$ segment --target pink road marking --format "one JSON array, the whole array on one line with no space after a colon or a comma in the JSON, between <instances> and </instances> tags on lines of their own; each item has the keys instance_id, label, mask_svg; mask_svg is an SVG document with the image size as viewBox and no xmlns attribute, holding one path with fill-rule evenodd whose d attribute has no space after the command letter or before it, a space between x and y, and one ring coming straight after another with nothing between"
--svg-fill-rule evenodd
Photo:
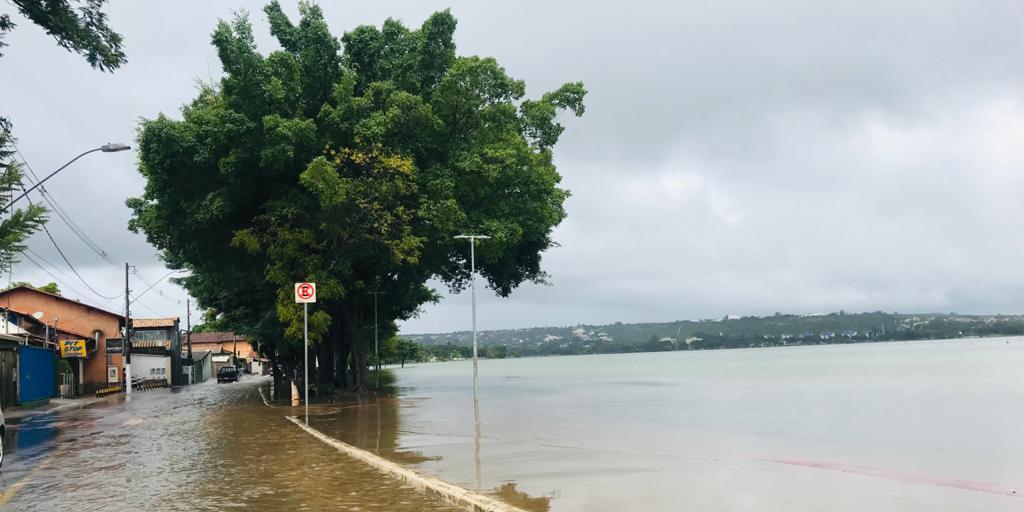
<instances>
[{"instance_id":1,"label":"pink road marking","mask_svg":"<svg viewBox=\"0 0 1024 512\"><path fill-rule=\"evenodd\" d=\"M854 474L886 478L904 482L927 484L1016 497L1023 497L1007 486L986 482L974 481L935 476L910 474L888 469L852 465L835 462L822 462L806 460L788 459L765 459L762 461L767 462L850 473Z\"/></svg>"}]
</instances>

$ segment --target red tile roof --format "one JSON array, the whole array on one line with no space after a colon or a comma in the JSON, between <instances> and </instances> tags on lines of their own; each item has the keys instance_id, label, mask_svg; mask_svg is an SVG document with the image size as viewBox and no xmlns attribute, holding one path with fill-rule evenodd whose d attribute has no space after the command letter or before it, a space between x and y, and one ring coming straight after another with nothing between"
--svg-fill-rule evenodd
<instances>
[{"instance_id":1,"label":"red tile roof","mask_svg":"<svg viewBox=\"0 0 1024 512\"><path fill-rule=\"evenodd\" d=\"M179 317L168 317L164 318L133 318L132 323L134 328L145 328L168 327L174 327L175 323L179 321Z\"/></svg>"},{"instance_id":2,"label":"red tile roof","mask_svg":"<svg viewBox=\"0 0 1024 512\"><path fill-rule=\"evenodd\" d=\"M220 332L204 332L198 333L194 331L191 335L191 343L207 343L230 342L236 339L240 342L248 341L243 335L237 335L232 331L224 331Z\"/></svg>"}]
</instances>

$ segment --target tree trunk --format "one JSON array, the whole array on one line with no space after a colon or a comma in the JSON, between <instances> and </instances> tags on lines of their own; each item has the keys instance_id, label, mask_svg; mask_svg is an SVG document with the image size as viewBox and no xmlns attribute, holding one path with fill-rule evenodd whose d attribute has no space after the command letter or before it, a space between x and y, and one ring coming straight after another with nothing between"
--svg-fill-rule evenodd
<instances>
[{"instance_id":1,"label":"tree trunk","mask_svg":"<svg viewBox=\"0 0 1024 512\"><path fill-rule=\"evenodd\" d=\"M342 332L342 323L340 309L336 308L332 312L332 322L328 334L328 342L333 346L334 378L334 384L336 388L347 388L348 347Z\"/></svg>"},{"instance_id":2,"label":"tree trunk","mask_svg":"<svg viewBox=\"0 0 1024 512\"><path fill-rule=\"evenodd\" d=\"M334 374L334 346L328 339L323 339L316 345L316 350L318 365L316 379L317 377L318 388L327 391L333 390Z\"/></svg>"},{"instance_id":3,"label":"tree trunk","mask_svg":"<svg viewBox=\"0 0 1024 512\"><path fill-rule=\"evenodd\" d=\"M367 391L367 369L361 329L362 324L361 319L361 310L356 306L350 306L344 309L344 320L345 336L348 341L351 357L353 376L353 385L351 389L356 392L362 393Z\"/></svg>"}]
</instances>

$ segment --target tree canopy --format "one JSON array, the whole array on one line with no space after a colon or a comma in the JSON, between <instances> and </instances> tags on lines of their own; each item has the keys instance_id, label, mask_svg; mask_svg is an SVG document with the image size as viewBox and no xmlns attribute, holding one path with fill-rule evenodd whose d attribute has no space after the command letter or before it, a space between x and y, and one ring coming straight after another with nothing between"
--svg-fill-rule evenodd
<instances>
[{"instance_id":1,"label":"tree canopy","mask_svg":"<svg viewBox=\"0 0 1024 512\"><path fill-rule=\"evenodd\" d=\"M107 16L103 10L106 0L10 0L21 14L40 27L53 37L59 46L84 57L91 66L102 71L112 71L126 62L126 56L122 49L122 36L110 28L107 23ZM7 45L3 42L4 34L16 27L9 14L0 14L0 48Z\"/></svg>"},{"instance_id":2,"label":"tree canopy","mask_svg":"<svg viewBox=\"0 0 1024 512\"><path fill-rule=\"evenodd\" d=\"M21 286L25 286L56 295L60 295L61 293L57 283L51 282L41 286L36 286L28 282L22 281L13 282L7 289L9 289Z\"/></svg>"},{"instance_id":3,"label":"tree canopy","mask_svg":"<svg viewBox=\"0 0 1024 512\"><path fill-rule=\"evenodd\" d=\"M319 301L311 310L310 335L317 344L321 383L348 384L346 366L355 371L351 384L359 388L365 385L367 327L373 327L371 291L384 292L379 303L380 326L391 335L395 320L407 318L438 297L427 281L436 277L458 292L470 280L469 245L452 237L465 232L487 233L492 239L477 246L477 270L496 293L506 295L524 281L542 281L541 254L552 245L551 230L566 216L562 205L568 194L552 161L552 149L563 129L556 116L564 110L583 115L584 85L571 82L536 99L525 99L525 82L510 77L494 59L456 55L454 40L456 21L449 11L436 12L414 30L390 18L380 27L361 26L335 39L318 6L301 1L299 23L294 23L274 1L264 8L271 30L283 49L262 56L255 46L252 27L245 15L218 24L211 38L226 73L218 84L206 84L177 120L162 114L141 124L139 171L148 179L144 195L127 201L134 213L130 228L145 233L172 267L191 271L181 282L204 307L214 308L226 324L270 346L285 363L301 352L302 310L292 299L294 281L316 281Z\"/></svg>"}]
</instances>

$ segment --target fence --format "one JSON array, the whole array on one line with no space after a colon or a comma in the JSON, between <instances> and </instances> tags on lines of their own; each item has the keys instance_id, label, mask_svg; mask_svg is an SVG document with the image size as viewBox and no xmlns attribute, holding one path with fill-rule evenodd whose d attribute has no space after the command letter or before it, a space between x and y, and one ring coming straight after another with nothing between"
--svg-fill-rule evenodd
<instances>
[{"instance_id":1,"label":"fence","mask_svg":"<svg viewBox=\"0 0 1024 512\"><path fill-rule=\"evenodd\" d=\"M61 398L74 398L78 396L77 384L75 376L73 373L61 373L59 376L59 393Z\"/></svg>"},{"instance_id":2,"label":"fence","mask_svg":"<svg viewBox=\"0 0 1024 512\"><path fill-rule=\"evenodd\" d=\"M55 384L57 380L55 373L55 353L48 349L24 345L19 348L19 402L23 404L36 401L47 400L56 395Z\"/></svg>"}]
</instances>

